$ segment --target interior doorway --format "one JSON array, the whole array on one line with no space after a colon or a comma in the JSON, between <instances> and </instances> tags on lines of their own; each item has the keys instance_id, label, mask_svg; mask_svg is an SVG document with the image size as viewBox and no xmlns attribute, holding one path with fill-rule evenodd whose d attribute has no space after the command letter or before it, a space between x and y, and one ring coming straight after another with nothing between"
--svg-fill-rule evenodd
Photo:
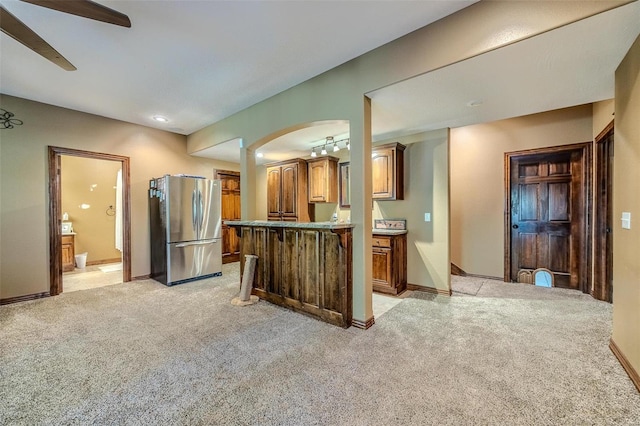
<instances>
[{"instance_id":1,"label":"interior doorway","mask_svg":"<svg viewBox=\"0 0 640 426\"><path fill-rule=\"evenodd\" d=\"M612 199L614 140L614 123L613 121L595 138L595 178L594 221L594 282L592 296L597 299L612 303L613 285L613 257L612 253L613 247L613 228Z\"/></svg>"},{"instance_id":2,"label":"interior doorway","mask_svg":"<svg viewBox=\"0 0 640 426\"><path fill-rule=\"evenodd\" d=\"M505 281L516 282L521 272L545 268L552 272L555 286L580 290L586 293L590 293L590 257L591 251L589 206L591 182L591 143L586 143L515 152L505 154L505 268L504 275Z\"/></svg>"},{"instance_id":3,"label":"interior doorway","mask_svg":"<svg viewBox=\"0 0 640 426\"><path fill-rule=\"evenodd\" d=\"M54 296L63 292L63 281L62 277L63 267L63 258L65 251L63 246L62 217L62 187L61 183L62 163L62 156L70 156L119 162L121 167L122 193L121 201L122 219L122 282L131 281L130 200L130 169L128 157L50 146L48 150L49 182L49 206L50 264L50 295Z\"/></svg>"}]
</instances>

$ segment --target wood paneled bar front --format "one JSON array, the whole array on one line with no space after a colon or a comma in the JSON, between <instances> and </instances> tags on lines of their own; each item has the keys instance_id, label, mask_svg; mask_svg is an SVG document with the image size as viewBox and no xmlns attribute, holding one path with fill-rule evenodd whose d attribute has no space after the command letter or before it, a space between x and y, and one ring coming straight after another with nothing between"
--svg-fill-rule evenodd
<instances>
[{"instance_id":1,"label":"wood paneled bar front","mask_svg":"<svg viewBox=\"0 0 640 426\"><path fill-rule=\"evenodd\" d=\"M241 274L244 273L245 255L249 254L258 256L253 282L252 294L270 302L344 328L351 326L352 320L352 225L329 222L316 222L304 223L264 221L225 221L225 224L235 228L241 240Z\"/></svg>"}]
</instances>

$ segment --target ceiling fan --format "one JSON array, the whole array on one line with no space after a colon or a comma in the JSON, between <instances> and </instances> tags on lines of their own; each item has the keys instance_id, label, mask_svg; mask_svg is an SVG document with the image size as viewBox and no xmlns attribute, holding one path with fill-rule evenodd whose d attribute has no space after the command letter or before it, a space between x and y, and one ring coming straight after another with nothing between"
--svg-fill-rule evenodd
<instances>
[{"instance_id":1,"label":"ceiling fan","mask_svg":"<svg viewBox=\"0 0 640 426\"><path fill-rule=\"evenodd\" d=\"M69 72L78 69L73 65L49 44L15 16L0 5L0 27L3 32L62 68ZM131 22L127 16L119 12L89 0L20 0L24 2L83 17L125 27L131 27Z\"/></svg>"}]
</instances>

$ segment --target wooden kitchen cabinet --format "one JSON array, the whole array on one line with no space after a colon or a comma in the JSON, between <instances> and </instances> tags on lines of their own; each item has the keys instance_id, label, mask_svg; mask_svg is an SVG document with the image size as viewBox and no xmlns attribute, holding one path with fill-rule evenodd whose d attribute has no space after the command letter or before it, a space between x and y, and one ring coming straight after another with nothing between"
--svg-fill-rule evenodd
<instances>
[{"instance_id":1,"label":"wooden kitchen cabinet","mask_svg":"<svg viewBox=\"0 0 640 426\"><path fill-rule=\"evenodd\" d=\"M407 282L407 243L406 234L398 235L380 235L374 234L372 240L373 290L378 292L397 295L406 290Z\"/></svg>"},{"instance_id":2,"label":"wooden kitchen cabinet","mask_svg":"<svg viewBox=\"0 0 640 426\"><path fill-rule=\"evenodd\" d=\"M75 237L72 233L72 235L62 235L62 268L63 272L69 272L74 270L75 266Z\"/></svg>"},{"instance_id":3,"label":"wooden kitchen cabinet","mask_svg":"<svg viewBox=\"0 0 640 426\"><path fill-rule=\"evenodd\" d=\"M301 159L296 159L278 163L272 163L267 166L267 202L268 220L310 222L314 220L314 215L315 209L313 205L308 203L307 171L307 162Z\"/></svg>"},{"instance_id":4,"label":"wooden kitchen cabinet","mask_svg":"<svg viewBox=\"0 0 640 426\"><path fill-rule=\"evenodd\" d=\"M309 203L336 203L338 200L338 158L328 156L309 160L307 160L308 168L308 199Z\"/></svg>"},{"instance_id":5,"label":"wooden kitchen cabinet","mask_svg":"<svg viewBox=\"0 0 640 426\"><path fill-rule=\"evenodd\" d=\"M404 151L406 147L399 143L392 143L374 147L372 150L372 187L373 191L372 198L375 200L404 200Z\"/></svg>"}]
</instances>

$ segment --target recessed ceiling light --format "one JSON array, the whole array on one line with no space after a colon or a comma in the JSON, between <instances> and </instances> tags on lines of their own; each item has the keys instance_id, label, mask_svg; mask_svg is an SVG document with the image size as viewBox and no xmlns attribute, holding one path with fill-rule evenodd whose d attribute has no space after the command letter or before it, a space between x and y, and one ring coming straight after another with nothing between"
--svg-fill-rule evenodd
<instances>
[{"instance_id":1,"label":"recessed ceiling light","mask_svg":"<svg viewBox=\"0 0 640 426\"><path fill-rule=\"evenodd\" d=\"M263 158L264 156L264 154L259 152L257 154L256 152L256 157L259 158Z\"/></svg>"},{"instance_id":2,"label":"recessed ceiling light","mask_svg":"<svg viewBox=\"0 0 640 426\"><path fill-rule=\"evenodd\" d=\"M477 107L483 104L483 101L481 100L472 100L467 103L468 108L469 107Z\"/></svg>"},{"instance_id":3,"label":"recessed ceiling light","mask_svg":"<svg viewBox=\"0 0 640 426\"><path fill-rule=\"evenodd\" d=\"M169 121L166 117L158 115L154 115L153 118L154 120L159 122L166 123Z\"/></svg>"}]
</instances>

